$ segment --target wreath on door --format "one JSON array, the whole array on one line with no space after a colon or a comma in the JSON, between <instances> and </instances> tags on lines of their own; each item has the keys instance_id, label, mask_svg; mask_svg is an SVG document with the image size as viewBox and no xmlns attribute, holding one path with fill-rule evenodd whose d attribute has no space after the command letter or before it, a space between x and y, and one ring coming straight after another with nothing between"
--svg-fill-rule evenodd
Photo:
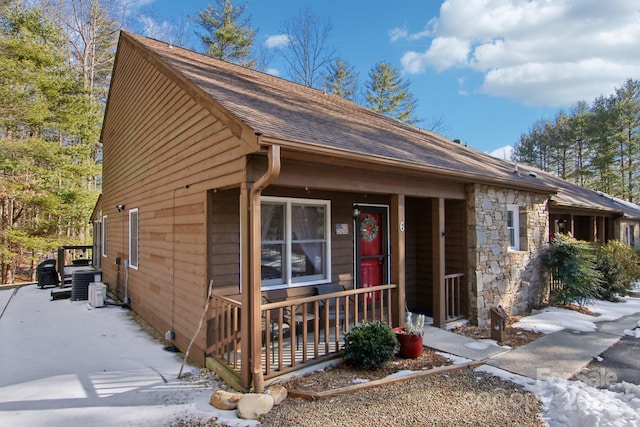
<instances>
[{"instance_id":1,"label":"wreath on door","mask_svg":"<svg viewBox=\"0 0 640 427\"><path fill-rule=\"evenodd\" d=\"M377 236L379 229L379 227L376 221L372 216L367 214L363 220L360 226L360 233L362 238L366 241L373 241Z\"/></svg>"}]
</instances>

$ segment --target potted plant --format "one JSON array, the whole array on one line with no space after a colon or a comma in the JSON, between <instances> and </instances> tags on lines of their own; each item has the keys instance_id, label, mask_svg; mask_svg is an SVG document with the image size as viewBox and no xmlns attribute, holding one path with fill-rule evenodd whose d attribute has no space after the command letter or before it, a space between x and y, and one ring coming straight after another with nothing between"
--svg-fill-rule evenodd
<instances>
[{"instance_id":1,"label":"potted plant","mask_svg":"<svg viewBox=\"0 0 640 427\"><path fill-rule=\"evenodd\" d=\"M414 314L407 310L407 313L404 327L400 327L392 328L400 345L399 356L406 358L417 358L422 353L423 345L423 331L425 316L421 314L415 315L415 321L414 318Z\"/></svg>"}]
</instances>

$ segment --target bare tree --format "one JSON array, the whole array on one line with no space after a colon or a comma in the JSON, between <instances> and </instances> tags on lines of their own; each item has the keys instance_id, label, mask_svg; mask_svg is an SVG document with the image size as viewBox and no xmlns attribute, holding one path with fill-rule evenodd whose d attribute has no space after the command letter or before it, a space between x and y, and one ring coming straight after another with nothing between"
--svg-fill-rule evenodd
<instances>
[{"instance_id":1,"label":"bare tree","mask_svg":"<svg viewBox=\"0 0 640 427\"><path fill-rule=\"evenodd\" d=\"M286 42L284 46L279 52L288 66L287 73L292 80L310 87L318 87L321 77L321 71L327 67L334 59L334 50L327 45L328 36L331 29L330 21L319 18L308 7L301 10L299 14L283 24L282 31L286 38Z\"/></svg>"},{"instance_id":2,"label":"bare tree","mask_svg":"<svg viewBox=\"0 0 640 427\"><path fill-rule=\"evenodd\" d=\"M114 3L103 0L45 0L50 14L67 35L72 56L79 66L82 72L84 84L94 98L102 102L105 102L120 24L112 17L116 15L116 10L110 8Z\"/></svg>"}]
</instances>

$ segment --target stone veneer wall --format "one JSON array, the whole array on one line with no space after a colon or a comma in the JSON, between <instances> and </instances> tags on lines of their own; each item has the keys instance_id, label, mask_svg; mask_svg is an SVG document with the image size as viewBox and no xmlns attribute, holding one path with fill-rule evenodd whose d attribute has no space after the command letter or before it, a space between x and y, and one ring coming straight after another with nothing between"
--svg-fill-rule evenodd
<instances>
[{"instance_id":1,"label":"stone veneer wall","mask_svg":"<svg viewBox=\"0 0 640 427\"><path fill-rule=\"evenodd\" d=\"M540 304L545 297L547 285L547 278L542 267L540 256L541 252L548 242L548 229L547 195L477 184L467 186L467 215L469 275L469 317L472 323L482 325L489 321L491 308L501 305L508 314L517 315L528 313L532 308ZM521 251L508 251L507 205L519 205L521 223L526 218L526 224L520 224L521 231L526 225L526 237L521 233Z\"/></svg>"}]
</instances>

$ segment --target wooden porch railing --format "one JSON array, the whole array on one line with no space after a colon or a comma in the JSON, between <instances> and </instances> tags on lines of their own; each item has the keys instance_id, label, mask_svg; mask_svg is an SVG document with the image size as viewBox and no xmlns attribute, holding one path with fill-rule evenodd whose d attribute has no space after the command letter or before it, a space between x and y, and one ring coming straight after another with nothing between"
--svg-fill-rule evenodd
<instances>
[{"instance_id":1,"label":"wooden porch railing","mask_svg":"<svg viewBox=\"0 0 640 427\"><path fill-rule=\"evenodd\" d=\"M240 344L241 336L241 329L240 318L242 309L241 302L235 300L227 297L213 294L211 299L209 323L213 322L212 326L208 327L207 343L211 343L207 348L207 355L213 357L239 376L241 365L241 348Z\"/></svg>"},{"instance_id":2,"label":"wooden porch railing","mask_svg":"<svg viewBox=\"0 0 640 427\"><path fill-rule=\"evenodd\" d=\"M354 289L329 294L287 299L289 300L261 304L262 334L262 367L265 380L335 357L341 350L345 335L354 325L364 321L384 320L390 321L392 312L391 307L391 292L397 285L384 285L374 287ZM241 342L240 319L242 308L240 302L222 296L213 296L212 304L211 321L215 322L209 336L211 344L207 350L207 355L214 358L239 377L243 368L241 361Z\"/></svg>"},{"instance_id":3,"label":"wooden porch railing","mask_svg":"<svg viewBox=\"0 0 640 427\"><path fill-rule=\"evenodd\" d=\"M462 281L464 277L464 273L453 274L445 275L445 317L446 321L453 321L464 317L463 307L461 302L462 294Z\"/></svg>"}]
</instances>

